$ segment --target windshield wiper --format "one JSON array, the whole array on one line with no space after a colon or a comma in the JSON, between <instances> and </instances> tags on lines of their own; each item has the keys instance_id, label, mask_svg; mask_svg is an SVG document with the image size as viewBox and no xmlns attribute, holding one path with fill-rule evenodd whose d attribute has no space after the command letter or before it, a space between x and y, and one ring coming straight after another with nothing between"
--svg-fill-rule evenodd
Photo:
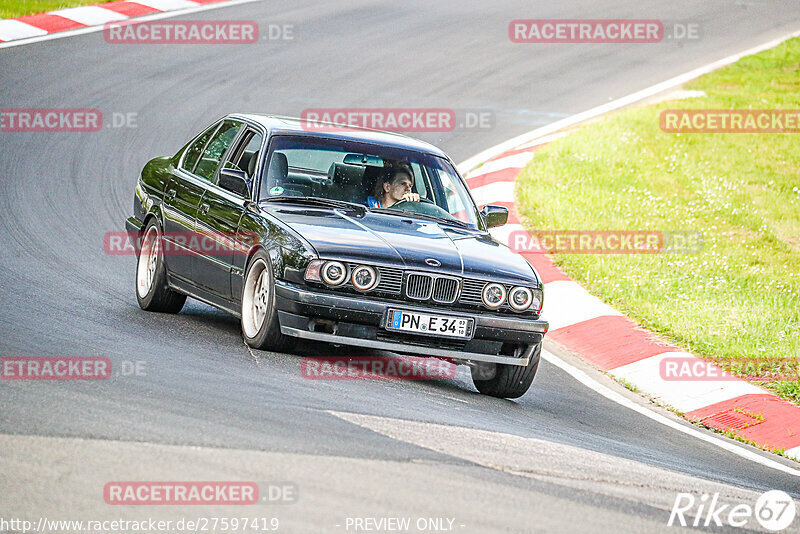
<instances>
[{"instance_id":1,"label":"windshield wiper","mask_svg":"<svg viewBox=\"0 0 800 534\"><path fill-rule=\"evenodd\" d=\"M286 197L272 197L265 199L263 199L259 202L293 202L307 204L316 204L331 207L335 207L351 209L357 209L363 212L367 210L366 206L359 204L341 200L318 197L298 197L288 196Z\"/></svg>"},{"instance_id":2,"label":"windshield wiper","mask_svg":"<svg viewBox=\"0 0 800 534\"><path fill-rule=\"evenodd\" d=\"M453 219L427 214L420 213L412 210L408 210L387 208L374 208L370 211L378 213L389 214L404 216L412 216L421 218L427 220L452 224L463 228L474 229L469 223L453 218Z\"/></svg>"}]
</instances>

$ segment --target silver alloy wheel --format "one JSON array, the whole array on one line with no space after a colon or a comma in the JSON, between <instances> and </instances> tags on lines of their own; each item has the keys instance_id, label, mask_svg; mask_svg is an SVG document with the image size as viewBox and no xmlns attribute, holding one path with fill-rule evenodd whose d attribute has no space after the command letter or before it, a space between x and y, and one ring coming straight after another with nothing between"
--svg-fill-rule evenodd
<instances>
[{"instance_id":1,"label":"silver alloy wheel","mask_svg":"<svg viewBox=\"0 0 800 534\"><path fill-rule=\"evenodd\" d=\"M254 338L262 328L268 312L270 300L271 283L269 271L263 259L257 258L249 270L245 284L242 301L242 324L245 335L249 338Z\"/></svg>"},{"instance_id":2,"label":"silver alloy wheel","mask_svg":"<svg viewBox=\"0 0 800 534\"><path fill-rule=\"evenodd\" d=\"M154 282L159 258L161 251L159 235L157 227L151 226L147 231L142 241L142 246L137 267L137 291L140 298L145 298L149 293Z\"/></svg>"}]
</instances>

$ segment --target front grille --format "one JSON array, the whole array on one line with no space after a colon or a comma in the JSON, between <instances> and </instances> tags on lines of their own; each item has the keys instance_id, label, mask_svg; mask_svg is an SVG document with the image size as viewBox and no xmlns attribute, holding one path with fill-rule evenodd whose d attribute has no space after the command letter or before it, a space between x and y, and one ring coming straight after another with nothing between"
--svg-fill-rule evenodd
<instances>
[{"instance_id":1,"label":"front grille","mask_svg":"<svg viewBox=\"0 0 800 534\"><path fill-rule=\"evenodd\" d=\"M456 299L458 292L459 282L457 278L442 277L435 279L433 294L433 300L438 303L447 303L445 304L453 303Z\"/></svg>"},{"instance_id":2,"label":"front grille","mask_svg":"<svg viewBox=\"0 0 800 534\"><path fill-rule=\"evenodd\" d=\"M398 295L401 293L403 274L403 270L392 268L375 266L378 272L379 280L378 284L373 291L380 293L384 293ZM343 286L349 289L355 290L350 279ZM360 264L350 263L349 266L351 272Z\"/></svg>"},{"instance_id":3,"label":"front grille","mask_svg":"<svg viewBox=\"0 0 800 534\"><path fill-rule=\"evenodd\" d=\"M433 284L433 279L431 275L419 273L410 273L407 278L406 283L406 296L411 299L418 300L428 300L431 296Z\"/></svg>"},{"instance_id":4,"label":"front grille","mask_svg":"<svg viewBox=\"0 0 800 534\"><path fill-rule=\"evenodd\" d=\"M478 280L468 279L464 279L460 299L460 303L470 306L478 306L482 305L482 292L487 282Z\"/></svg>"},{"instance_id":5,"label":"front grille","mask_svg":"<svg viewBox=\"0 0 800 534\"><path fill-rule=\"evenodd\" d=\"M484 280L447 276L425 272L409 272L399 268L373 265L378 272L379 280L378 285L372 290L365 292L356 290L349 279L341 286L342 290L352 293L369 294L398 301L402 300L433 303L442 305L453 304L463 309L488 309L483 305L482 296L483 289L490 281ZM502 313L515 313L506 301L499 309L490 311ZM350 272L361 264L348 262ZM509 291L513 285L504 284Z\"/></svg>"},{"instance_id":6,"label":"front grille","mask_svg":"<svg viewBox=\"0 0 800 534\"><path fill-rule=\"evenodd\" d=\"M406 280L406 288L405 293L408 299L424 301L431 300L437 303L444 304L454 303L458 296L460 282L458 278L443 276L433 275L426 273L408 273Z\"/></svg>"},{"instance_id":7,"label":"front grille","mask_svg":"<svg viewBox=\"0 0 800 534\"><path fill-rule=\"evenodd\" d=\"M397 269L382 267L378 268L380 280L375 290L399 295L401 292L403 275L403 271L401 269Z\"/></svg>"}]
</instances>

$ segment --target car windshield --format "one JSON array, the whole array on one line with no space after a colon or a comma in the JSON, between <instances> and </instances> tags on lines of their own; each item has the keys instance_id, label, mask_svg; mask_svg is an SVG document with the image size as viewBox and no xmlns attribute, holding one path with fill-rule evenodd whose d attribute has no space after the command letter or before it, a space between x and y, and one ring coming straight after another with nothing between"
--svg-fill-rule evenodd
<instances>
[{"instance_id":1,"label":"car windshield","mask_svg":"<svg viewBox=\"0 0 800 534\"><path fill-rule=\"evenodd\" d=\"M260 187L259 200L264 201L280 198L289 200L293 197L313 198L354 203L386 213L396 212L428 219L435 219L461 226L477 228L478 212L457 172L446 159L429 154L378 145L342 140L291 135L273 137Z\"/></svg>"}]
</instances>

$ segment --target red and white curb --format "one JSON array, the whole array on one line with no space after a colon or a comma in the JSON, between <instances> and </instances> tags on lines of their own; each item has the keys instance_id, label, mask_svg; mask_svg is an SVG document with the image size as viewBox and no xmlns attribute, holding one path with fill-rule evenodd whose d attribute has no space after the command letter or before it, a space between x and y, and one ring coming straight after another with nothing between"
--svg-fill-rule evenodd
<instances>
[{"instance_id":1,"label":"red and white curb","mask_svg":"<svg viewBox=\"0 0 800 534\"><path fill-rule=\"evenodd\" d=\"M552 263L548 255L523 252L524 257L536 268L544 283L545 299L543 317L550 322L549 339L576 353L599 368L635 386L658 401L684 413L687 419L698 420L710 427L730 432L768 449L784 449L787 456L800 460L800 408L754 385L740 379L720 380L668 381L661 377L660 364L667 357L689 358L708 369L706 362L656 337L587 291ZM524 230L515 207L514 187L517 176L539 147L566 134L558 132L508 149L492 157L468 174L466 180L477 203L481 205L490 203L509 207L509 224L492 231L494 237L506 245L511 232Z\"/></svg>"},{"instance_id":2,"label":"red and white curb","mask_svg":"<svg viewBox=\"0 0 800 534\"><path fill-rule=\"evenodd\" d=\"M40 14L19 17L12 19L0 19L0 42L4 42L45 36L54 33L82 29L95 26L102 26L107 23L122 21L137 17L172 11L195 9L203 5L221 3L228 0L137 0L135 1L118 1L101 4L62 9Z\"/></svg>"}]
</instances>

